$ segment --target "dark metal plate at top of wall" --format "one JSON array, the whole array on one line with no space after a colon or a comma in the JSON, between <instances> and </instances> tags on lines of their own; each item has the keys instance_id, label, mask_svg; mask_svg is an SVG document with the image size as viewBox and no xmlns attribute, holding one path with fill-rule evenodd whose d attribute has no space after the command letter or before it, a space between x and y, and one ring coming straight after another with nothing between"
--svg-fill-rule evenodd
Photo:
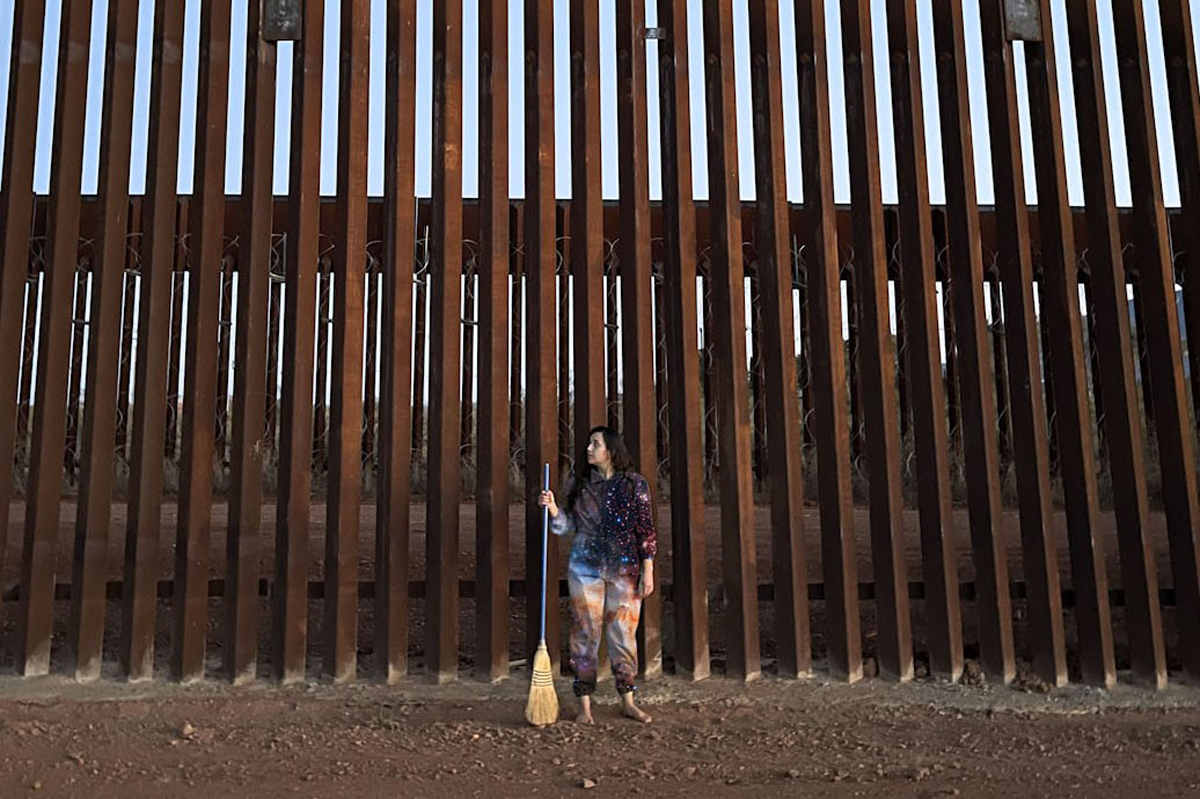
<instances>
[{"instance_id":1,"label":"dark metal plate at top of wall","mask_svg":"<svg viewBox=\"0 0 1200 799\"><path fill-rule=\"evenodd\" d=\"M301 0L261 0L261 37L266 41L298 41L301 37L302 27Z\"/></svg>"},{"instance_id":2,"label":"dark metal plate at top of wall","mask_svg":"<svg viewBox=\"0 0 1200 799\"><path fill-rule=\"evenodd\" d=\"M1042 41L1042 36L1040 12L1037 0L1004 0L1005 28L1007 39L1011 41L1019 40L1028 41Z\"/></svg>"}]
</instances>

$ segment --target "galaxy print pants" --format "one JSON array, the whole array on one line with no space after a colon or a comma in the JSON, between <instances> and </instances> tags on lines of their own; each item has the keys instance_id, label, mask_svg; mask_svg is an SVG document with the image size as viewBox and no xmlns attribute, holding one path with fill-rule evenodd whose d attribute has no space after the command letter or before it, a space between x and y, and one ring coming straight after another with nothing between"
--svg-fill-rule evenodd
<instances>
[{"instance_id":1,"label":"galaxy print pants","mask_svg":"<svg viewBox=\"0 0 1200 799\"><path fill-rule=\"evenodd\" d=\"M628 575L610 574L609 570L581 558L572 557L569 562L568 577L573 622L570 637L570 661L575 675L574 692L576 696L592 695L596 687L599 649L602 632L606 635L609 656L618 693L635 691L638 666L636 635L641 606L635 578Z\"/></svg>"}]
</instances>

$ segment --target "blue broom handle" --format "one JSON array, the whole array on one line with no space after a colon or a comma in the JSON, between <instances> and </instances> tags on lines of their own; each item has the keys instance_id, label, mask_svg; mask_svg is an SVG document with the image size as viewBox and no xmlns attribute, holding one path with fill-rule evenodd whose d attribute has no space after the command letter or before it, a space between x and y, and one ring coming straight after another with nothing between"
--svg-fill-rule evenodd
<instances>
[{"instance_id":1,"label":"blue broom handle","mask_svg":"<svg viewBox=\"0 0 1200 799\"><path fill-rule=\"evenodd\" d=\"M548 506L543 506L543 541L542 564L542 576L543 598L541 605L540 636L539 640L544 641L545 637L547 593L547 568L548 546L549 512ZM543 471L543 491L549 491L549 472L550 468L549 463L545 463Z\"/></svg>"}]
</instances>

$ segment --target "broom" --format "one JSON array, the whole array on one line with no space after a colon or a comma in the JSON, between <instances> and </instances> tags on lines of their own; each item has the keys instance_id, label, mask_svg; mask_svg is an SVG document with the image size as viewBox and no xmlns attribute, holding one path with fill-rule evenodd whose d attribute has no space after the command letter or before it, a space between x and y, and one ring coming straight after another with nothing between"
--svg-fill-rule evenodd
<instances>
[{"instance_id":1,"label":"broom","mask_svg":"<svg viewBox=\"0 0 1200 799\"><path fill-rule=\"evenodd\" d=\"M542 527L543 531L542 585L543 599L541 606L540 633L538 646L533 662L531 685L525 713L526 721L535 726L543 726L556 722L558 714L558 698L554 687L551 663L545 640L547 560L549 517L549 507L543 507ZM549 464L545 463L543 475L543 491L549 491Z\"/></svg>"}]
</instances>

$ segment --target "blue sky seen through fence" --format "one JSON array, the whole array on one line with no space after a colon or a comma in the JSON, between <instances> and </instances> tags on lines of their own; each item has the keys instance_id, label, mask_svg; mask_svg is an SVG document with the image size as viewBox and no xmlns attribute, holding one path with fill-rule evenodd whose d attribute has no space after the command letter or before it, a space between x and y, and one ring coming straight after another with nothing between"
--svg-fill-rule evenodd
<instances>
[{"instance_id":1,"label":"blue sky seen through fence","mask_svg":"<svg viewBox=\"0 0 1200 799\"><path fill-rule=\"evenodd\" d=\"M242 178L246 52L246 3L233 3L226 172L226 192L240 195ZM605 199L618 198L615 62L615 0L598 0L601 20L602 180ZM978 0L964 0L978 201L992 203L992 180L980 40ZM1179 199L1157 0L1144 0L1164 197L1168 206L1178 205ZM432 0L418 0L418 92L412 117L416 130L417 195L430 195ZM108 0L93 0L92 37L81 190L93 194L98 184L103 63ZM478 70L477 9L479 0L464 0L464 197L476 197L478 181ZM154 0L140 1L130 188L134 195L145 192L149 97L149 74ZM192 193L196 121L198 32L201 0L185 0L186 14L178 191ZM1130 196L1110 0L1097 0L1117 201L1128 206ZM335 194L337 146L339 0L326 0L325 73L321 159L322 194ZM916 0L920 20L922 80L931 200L944 201L943 176L930 0ZM557 196L567 198L571 193L569 86L569 0L554 0L558 32L555 42ZM754 169L751 142L747 0L734 0L737 112L742 198L754 199ZM1052 0L1070 199L1077 206L1083 199L1064 0ZM836 201L850 202L845 125L838 0L825 0L828 28ZM702 71L702 0L690 0L689 34L694 193L697 200L708 198ZM792 0L780 0L789 200L802 203ZM369 194L382 195L385 92L383 37L371 41L370 135L368 153ZM896 201L896 169L886 46L875 47L875 64L883 201ZM292 44L280 44L276 104L275 192L288 192ZM36 193L48 192L57 59L43 58L34 187ZM524 197L524 86L515 78L510 88L510 195ZM1028 201L1037 203L1021 43L1015 47ZM660 198L657 72L648 74L651 198ZM517 79L523 72L523 0L510 0L509 74ZM13 0L0 0L0 87L10 84ZM62 0L48 0L43 53L57 53ZM872 0L875 44L886 44L886 0ZM373 31L384 31L388 0L371 0ZM656 0L646 0L646 25L657 25ZM1200 2L1192 0L1193 33L1200 31ZM0 107L0 137L5 136L7 103ZM651 65L656 63L658 42L647 40Z\"/></svg>"}]
</instances>

